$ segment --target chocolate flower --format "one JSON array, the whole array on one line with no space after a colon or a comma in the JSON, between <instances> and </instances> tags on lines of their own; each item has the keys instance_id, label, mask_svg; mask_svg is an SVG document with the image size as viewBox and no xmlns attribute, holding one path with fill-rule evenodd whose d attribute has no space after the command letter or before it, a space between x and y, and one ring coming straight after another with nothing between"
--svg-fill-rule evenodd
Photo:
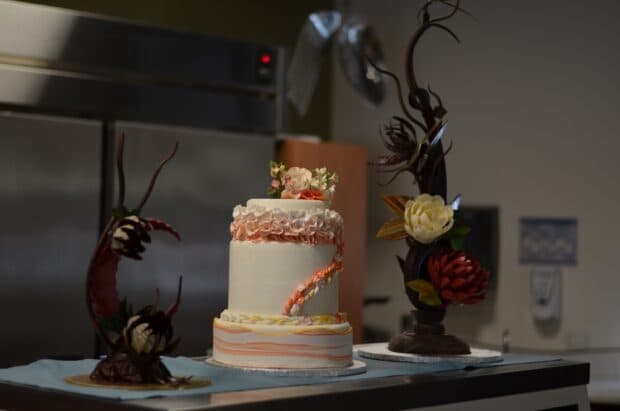
<instances>
[{"instance_id":1,"label":"chocolate flower","mask_svg":"<svg viewBox=\"0 0 620 411\"><path fill-rule=\"evenodd\" d=\"M446 205L442 197L437 195L422 194L414 199L407 201L404 212L404 228L407 233L417 241L424 244L429 244L440 236L448 232L453 225L454 221L453 216L453 211L450 205Z\"/></svg>"},{"instance_id":2,"label":"chocolate flower","mask_svg":"<svg viewBox=\"0 0 620 411\"><path fill-rule=\"evenodd\" d=\"M455 251L442 250L429 257L427 265L429 277L432 284L440 296L444 301L451 302L458 304L474 304L484 299L486 290L488 284L489 272L483 269L478 261L464 251Z\"/></svg>"}]
</instances>

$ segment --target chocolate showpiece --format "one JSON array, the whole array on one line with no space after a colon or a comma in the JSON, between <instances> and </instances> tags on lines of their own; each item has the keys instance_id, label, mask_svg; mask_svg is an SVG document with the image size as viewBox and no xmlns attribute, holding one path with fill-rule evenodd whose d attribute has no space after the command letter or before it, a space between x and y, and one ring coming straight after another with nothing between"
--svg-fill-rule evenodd
<instances>
[{"instance_id":1,"label":"chocolate showpiece","mask_svg":"<svg viewBox=\"0 0 620 411\"><path fill-rule=\"evenodd\" d=\"M156 303L148 306L134 314L126 299L119 300L116 284L116 274L122 257L141 260L140 254L145 251L145 243L151 243L150 232L158 230L165 231L180 241L180 234L166 223L160 220L141 217L141 211L151 194L160 171L175 156L178 146L178 142L171 153L163 160L155 171L145 194L137 207L129 210L124 204L125 190L125 179L123 166L124 134L118 138L117 153L117 169L119 181L118 201L110 219L100 237L89 266L86 287L87 306L92 323L98 335L110 349L109 355L98 363L89 378L94 381L141 384L149 383L178 385L187 383L189 378L174 378L159 357L172 352L180 342L179 338L173 339L172 318L179 309L182 285L182 276L179 280L176 301L165 310L158 309L160 289L156 289Z\"/></svg>"},{"instance_id":2,"label":"chocolate showpiece","mask_svg":"<svg viewBox=\"0 0 620 411\"><path fill-rule=\"evenodd\" d=\"M408 106L405 102L400 81L394 73L375 67L378 71L392 79L396 85L402 114L394 116L382 129L381 137L390 154L380 156L374 164L382 172L393 173L386 185L405 172L411 173L419 191L418 197L400 196L383 196L383 200L395 216L380 228L376 237L391 240L406 239L409 249L405 258L397 257L403 276L407 296L416 309L414 313L416 324L413 331L407 331L391 340L388 347L392 351L425 355L457 354L470 354L470 349L466 343L453 336L446 335L442 323L448 304L473 304L484 299L489 275L472 256L461 250L465 239L470 230L463 222L459 212L460 196L447 204L447 183L445 157L452 145L444 150L442 142L447 123L445 119L447 112L439 95L429 88L420 87L414 72L414 51L421 38L432 28L445 32L459 43L459 37L443 23L459 12L470 14L460 7L460 1L428 0L417 14L421 23L412 36L406 53L405 70L408 89ZM431 18L431 8L436 5L448 8L447 14Z\"/></svg>"}]
</instances>

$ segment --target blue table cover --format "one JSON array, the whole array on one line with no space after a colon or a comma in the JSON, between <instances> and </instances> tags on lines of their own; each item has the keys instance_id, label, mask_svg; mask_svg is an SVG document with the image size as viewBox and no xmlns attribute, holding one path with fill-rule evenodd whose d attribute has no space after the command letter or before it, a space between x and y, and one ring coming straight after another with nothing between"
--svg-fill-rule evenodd
<instances>
[{"instance_id":1,"label":"blue table cover","mask_svg":"<svg viewBox=\"0 0 620 411\"><path fill-rule=\"evenodd\" d=\"M233 391L340 382L404 375L416 375L463 369L466 365L451 363L418 364L373 360L359 357L355 354L355 359L365 362L367 366L367 372L359 375L339 377L296 377L268 376L248 373L240 370L213 366L201 361L197 361L184 357L163 357L164 363L174 375L212 379L212 386L188 390L129 391L125 390L79 386L65 382L64 378L72 375L89 374L95 367L97 360L90 359L75 361L41 360L26 365L0 369L0 382L29 386L49 390L55 390L108 399L126 400L168 396L178 396ZM550 361L556 360L556 357L515 354L510 353L504 355L503 361L499 362L474 366L477 367L490 367Z\"/></svg>"}]
</instances>

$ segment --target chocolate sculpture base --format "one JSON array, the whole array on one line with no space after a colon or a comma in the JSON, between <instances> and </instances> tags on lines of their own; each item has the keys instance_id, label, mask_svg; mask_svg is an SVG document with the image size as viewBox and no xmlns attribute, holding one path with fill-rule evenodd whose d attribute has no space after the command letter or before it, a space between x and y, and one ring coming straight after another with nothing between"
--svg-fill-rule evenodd
<instances>
[{"instance_id":1,"label":"chocolate sculpture base","mask_svg":"<svg viewBox=\"0 0 620 411\"><path fill-rule=\"evenodd\" d=\"M131 355L125 352L117 351L112 353L98 363L90 375L90 378L95 381L144 384L149 383L171 383L173 379L172 375L163 363L158 355Z\"/></svg>"},{"instance_id":2,"label":"chocolate sculpture base","mask_svg":"<svg viewBox=\"0 0 620 411\"><path fill-rule=\"evenodd\" d=\"M388 348L390 351L423 355L466 355L471 353L469 345L456 337L451 335L445 335L445 328L442 323L445 314L445 310L417 310L412 312L416 320L416 323L413 331L406 331L394 337L389 341Z\"/></svg>"},{"instance_id":3,"label":"chocolate sculpture base","mask_svg":"<svg viewBox=\"0 0 620 411\"><path fill-rule=\"evenodd\" d=\"M468 344L454 336L450 335L420 335L410 331L406 331L396 336L389 341L388 348L390 351L423 355L466 355L471 353Z\"/></svg>"}]
</instances>

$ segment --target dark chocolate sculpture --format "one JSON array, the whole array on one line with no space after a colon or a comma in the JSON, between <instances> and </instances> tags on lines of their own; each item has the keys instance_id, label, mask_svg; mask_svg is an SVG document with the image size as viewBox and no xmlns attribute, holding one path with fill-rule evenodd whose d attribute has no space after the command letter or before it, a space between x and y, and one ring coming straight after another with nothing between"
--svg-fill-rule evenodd
<instances>
[{"instance_id":1,"label":"dark chocolate sculpture","mask_svg":"<svg viewBox=\"0 0 620 411\"><path fill-rule=\"evenodd\" d=\"M156 290L156 303L142 309L134 314L126 299L119 300L116 284L116 275L119 263L123 257L140 260L140 255L145 249L144 244L150 242L150 231L161 230L169 233L180 241L180 236L171 226L159 220L141 217L140 214L154 187L157 178L164 165L174 157L178 147L178 143L167 158L163 160L154 173L144 196L136 208L130 209L124 206L125 182L123 166L124 134L118 138L117 153L117 168L119 184L118 203L99 239L89 266L86 287L87 304L91 320L98 335L110 349L109 355L99 362L90 376L91 380L119 383L133 383L182 384L187 380L173 377L159 357L174 350L180 340L173 338L172 318L179 308L182 283L182 278L179 279L176 301L164 311L158 309L159 297L159 289Z\"/></svg>"},{"instance_id":2,"label":"dark chocolate sculpture","mask_svg":"<svg viewBox=\"0 0 620 411\"><path fill-rule=\"evenodd\" d=\"M396 83L402 115L393 116L391 120L382 130L382 140L390 153L382 156L374 163L383 172L393 173L387 184L404 172L412 173L420 193L417 197L399 196L384 196L383 200L395 215L394 219L384 224L377 234L378 238L393 240L406 239L409 249L405 258L398 257L407 295L416 309L413 313L416 321L413 331L406 331L390 341L388 348L393 351L426 355L469 354L470 350L467 344L454 336L446 335L442 322L449 304L471 304L481 301L484 297L489 275L472 256L461 250L469 228L462 223L459 213L460 195L448 205L445 157L451 146L444 150L441 140L447 124L445 118L447 112L438 94L430 88L420 87L413 69L415 48L422 36L433 28L447 33L458 42L458 36L443 23L459 12L468 13L461 8L458 0L454 3L444 0L428 0L419 12L420 25L411 38L406 54L405 71L408 89L408 106L403 97L400 81L394 73L375 67L383 74L391 78ZM448 13L439 17L432 18L429 11L433 5L442 5L449 9Z\"/></svg>"}]
</instances>

